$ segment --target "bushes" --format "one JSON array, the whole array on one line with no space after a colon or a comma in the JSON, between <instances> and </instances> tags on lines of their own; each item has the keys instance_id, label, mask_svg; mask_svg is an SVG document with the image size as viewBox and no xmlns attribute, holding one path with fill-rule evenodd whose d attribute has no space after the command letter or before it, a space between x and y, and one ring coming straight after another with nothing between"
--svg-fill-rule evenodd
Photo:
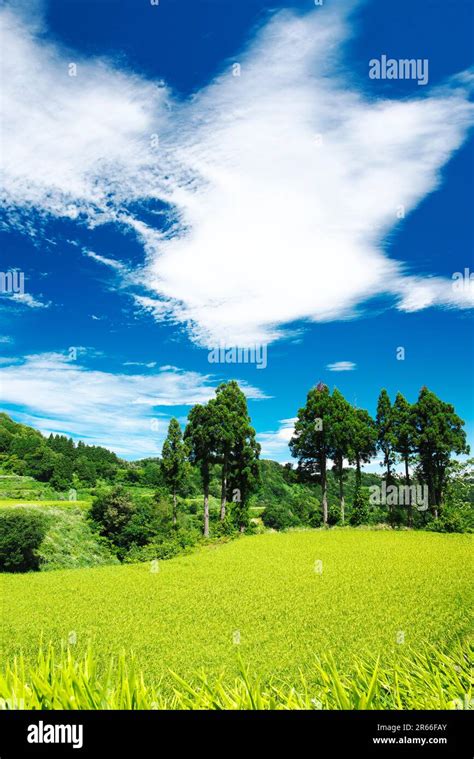
<instances>
[{"instance_id":1,"label":"bushes","mask_svg":"<svg viewBox=\"0 0 474 759\"><path fill-rule=\"evenodd\" d=\"M65 506L60 508L42 507L27 508L14 506L0 509L0 571L26 571L89 567L117 563L116 557L112 554L107 546L106 541L93 533L83 511L76 506Z\"/></svg>"},{"instance_id":2,"label":"bushes","mask_svg":"<svg viewBox=\"0 0 474 759\"><path fill-rule=\"evenodd\" d=\"M462 503L464 504L449 505L444 508L440 516L436 519L431 520L426 526L427 530L438 532L459 533L474 533L474 509L470 503Z\"/></svg>"},{"instance_id":3,"label":"bushes","mask_svg":"<svg viewBox=\"0 0 474 759\"><path fill-rule=\"evenodd\" d=\"M299 526L301 523L298 517L293 513L289 507L282 504L269 504L262 513L262 519L266 527L272 528L278 530L287 529L291 527Z\"/></svg>"},{"instance_id":4,"label":"bushes","mask_svg":"<svg viewBox=\"0 0 474 759\"><path fill-rule=\"evenodd\" d=\"M120 545L122 533L130 521L134 512L134 506L132 498L126 490L119 485L108 492L101 492L94 500L91 507L90 515L92 519L99 527L100 534L106 537L116 544Z\"/></svg>"},{"instance_id":5,"label":"bushes","mask_svg":"<svg viewBox=\"0 0 474 759\"><path fill-rule=\"evenodd\" d=\"M357 526L365 524L369 521L369 495L366 488L358 487L355 493L352 510L350 517L350 524L353 526Z\"/></svg>"},{"instance_id":6,"label":"bushes","mask_svg":"<svg viewBox=\"0 0 474 759\"><path fill-rule=\"evenodd\" d=\"M21 572L37 570L39 567L40 559L38 551L45 535L48 523L44 516L30 509L17 508L3 509L0 513L0 571Z\"/></svg>"},{"instance_id":7,"label":"bushes","mask_svg":"<svg viewBox=\"0 0 474 759\"><path fill-rule=\"evenodd\" d=\"M90 515L100 534L109 540L119 559L127 563L159 559L166 559L176 555L196 544L200 536L194 517L188 514L178 513L178 523L174 527L172 519L172 505L168 497L158 490L153 497L143 497L134 501L124 488L118 487L107 493L103 491L93 502Z\"/></svg>"},{"instance_id":8,"label":"bushes","mask_svg":"<svg viewBox=\"0 0 474 759\"><path fill-rule=\"evenodd\" d=\"M199 533L193 531L177 530L174 534L164 538L156 537L150 542L145 545L139 546L135 544L131 546L129 550L124 557L124 563L134 563L146 561L152 561L157 559L164 560L172 558L180 554L188 551L196 545L199 539Z\"/></svg>"},{"instance_id":9,"label":"bushes","mask_svg":"<svg viewBox=\"0 0 474 759\"><path fill-rule=\"evenodd\" d=\"M264 526L279 530L287 529L293 527L304 526L319 527L322 520L321 508L318 499L314 498L305 490L297 486L297 490L289 500L288 505L284 503L269 503L261 515Z\"/></svg>"}]
</instances>

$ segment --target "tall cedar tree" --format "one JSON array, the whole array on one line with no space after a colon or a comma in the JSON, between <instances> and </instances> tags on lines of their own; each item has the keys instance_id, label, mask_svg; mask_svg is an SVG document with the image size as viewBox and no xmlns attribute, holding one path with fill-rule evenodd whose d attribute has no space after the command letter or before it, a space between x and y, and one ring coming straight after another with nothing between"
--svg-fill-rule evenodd
<instances>
[{"instance_id":1,"label":"tall cedar tree","mask_svg":"<svg viewBox=\"0 0 474 759\"><path fill-rule=\"evenodd\" d=\"M186 459L187 451L184 443L180 424L176 418L172 418L169 424L167 436L164 442L162 450L162 458L160 463L162 476L164 481L172 493L173 499L173 525L176 526L177 522L177 495L183 485L186 474Z\"/></svg>"},{"instance_id":2,"label":"tall cedar tree","mask_svg":"<svg viewBox=\"0 0 474 759\"><path fill-rule=\"evenodd\" d=\"M226 383L222 383L216 390L216 398L208 402L212 408L215 421L216 449L217 460L221 463L221 496L220 517L222 522L225 518L227 501L228 481L232 460L238 451L240 458L247 442L251 437L255 438L255 432L251 426L250 419L248 414L246 398L235 379ZM236 461L232 466L235 470ZM242 460L241 468L245 466Z\"/></svg>"},{"instance_id":3,"label":"tall cedar tree","mask_svg":"<svg viewBox=\"0 0 474 759\"><path fill-rule=\"evenodd\" d=\"M466 435L463 429L464 421L456 414L452 405L442 401L431 391L424 386L420 391L419 396L414 408L416 446L419 458L419 471L422 481L427 485L429 493L429 503L433 514L436 518L443 498L451 452L459 454L469 453L469 447L466 443Z\"/></svg>"},{"instance_id":4,"label":"tall cedar tree","mask_svg":"<svg viewBox=\"0 0 474 759\"><path fill-rule=\"evenodd\" d=\"M386 468L386 482L388 487L392 482L392 473L391 466L395 463L394 452L394 443L393 418L391 402L388 394L386 390L382 389L379 396L377 407L376 417L377 437L378 445L383 455L383 464Z\"/></svg>"},{"instance_id":5,"label":"tall cedar tree","mask_svg":"<svg viewBox=\"0 0 474 759\"><path fill-rule=\"evenodd\" d=\"M355 486L353 500L354 507L363 501L361 490L361 464L369 462L376 455L377 445L377 429L374 421L366 410L362 409L353 409L350 419L350 442L348 459L350 464L355 464L356 468Z\"/></svg>"},{"instance_id":6,"label":"tall cedar tree","mask_svg":"<svg viewBox=\"0 0 474 759\"><path fill-rule=\"evenodd\" d=\"M344 459L349 457L351 438L351 418L353 413L353 409L339 390L335 388L332 395L331 410L330 440L331 456L334 462L334 471L338 479L339 485L339 494L341 518L341 523L344 524L345 520L344 474Z\"/></svg>"},{"instance_id":7,"label":"tall cedar tree","mask_svg":"<svg viewBox=\"0 0 474 759\"><path fill-rule=\"evenodd\" d=\"M198 465L201 473L204 497L203 520L203 537L209 537L209 501L210 467L214 460L214 452L216 448L216 421L213 415L213 407L209 404L203 406L198 404L192 408L189 414L184 436L185 440L189 446L189 456L191 463Z\"/></svg>"},{"instance_id":8,"label":"tall cedar tree","mask_svg":"<svg viewBox=\"0 0 474 759\"><path fill-rule=\"evenodd\" d=\"M392 410L392 425L394 441L394 449L399 455L404 464L405 474L405 484L410 488L409 462L414 452L415 436L413 407L400 392L398 392ZM409 494L408 515L408 526L412 527L413 521L413 506Z\"/></svg>"},{"instance_id":9,"label":"tall cedar tree","mask_svg":"<svg viewBox=\"0 0 474 759\"><path fill-rule=\"evenodd\" d=\"M306 479L319 481L322 491L323 524L327 525L328 519L327 486L327 460L331 452L330 442L331 414L332 400L327 386L320 382L316 387L311 389L307 396L306 406L299 409L295 429L295 433L289 444L292 455L298 459L299 473Z\"/></svg>"},{"instance_id":10,"label":"tall cedar tree","mask_svg":"<svg viewBox=\"0 0 474 759\"><path fill-rule=\"evenodd\" d=\"M255 431L250 427L245 437L240 437L232 452L231 465L229 473L229 494L232 501L232 521L243 533L249 523L249 498L257 490L260 480L260 472L258 464L258 459L260 452L260 446L255 439Z\"/></svg>"}]
</instances>

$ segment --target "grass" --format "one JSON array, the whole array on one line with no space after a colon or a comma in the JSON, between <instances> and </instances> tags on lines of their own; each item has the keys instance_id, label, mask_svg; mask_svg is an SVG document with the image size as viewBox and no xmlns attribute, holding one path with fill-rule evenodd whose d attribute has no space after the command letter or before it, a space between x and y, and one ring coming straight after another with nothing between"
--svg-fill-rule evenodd
<instances>
[{"instance_id":1,"label":"grass","mask_svg":"<svg viewBox=\"0 0 474 759\"><path fill-rule=\"evenodd\" d=\"M141 673L148 693L160 683L160 699L175 698L176 680L171 671L197 689L205 687L196 672L205 672L206 681L225 699L244 687L239 656L258 680L258 691L270 699L271 687L281 688L282 698L304 698L340 681L351 692L351 681L360 682L359 695L368 689L376 656L380 656L376 687L380 704L391 681L389 703L396 703L399 682L401 708L409 702L422 708L423 689L432 696L438 691L438 703L448 704L459 690L454 673L465 670L465 647L461 653L457 641L465 638L470 623L465 614L472 601L470 561L473 536L406 532L337 529L266 534L244 538L155 565L145 564L2 576L2 660L11 663L22 652L25 667L37 672L40 641L51 642L57 653L73 631L76 667L91 646L97 683L103 683L110 668L110 655L133 651L133 667ZM450 676L436 681L445 655ZM333 692L326 703L335 703ZM187 692L182 684L178 692Z\"/></svg>"},{"instance_id":2,"label":"grass","mask_svg":"<svg viewBox=\"0 0 474 759\"><path fill-rule=\"evenodd\" d=\"M272 678L264 685L239 658L239 674L232 683L225 682L224 676L209 678L204 672L191 683L172 672L173 691L164 692L159 685L150 686L138 670L134 658L121 653L117 660L111 659L106 673L101 676L91 647L82 658L77 658L71 648L62 649L58 657L51 644L46 650L41 649L34 667L26 667L22 658L7 666L0 676L0 709L50 710L55 709L181 709L238 710L303 709L307 710L432 709L472 709L471 649L467 644L456 646L449 657L430 647L413 656L403 656L390 668L383 669L378 659L364 660L358 657L349 673L341 673L330 655L314 661L311 683L303 672L295 685Z\"/></svg>"},{"instance_id":3,"label":"grass","mask_svg":"<svg viewBox=\"0 0 474 759\"><path fill-rule=\"evenodd\" d=\"M84 511L73 502L69 508L48 507L44 508L38 506L38 510L48 518L48 528L39 550L42 571L48 571L68 568L85 568L119 563L117 558L111 554L110 550L98 536L94 534L84 515Z\"/></svg>"},{"instance_id":4,"label":"grass","mask_svg":"<svg viewBox=\"0 0 474 759\"><path fill-rule=\"evenodd\" d=\"M10 498L0 500L0 507L15 506L27 506L50 507L57 507L66 508L75 507L83 509L87 509L89 507L91 502L86 500L82 500L70 501L66 499L64 500L49 500L45 499L43 500L23 498Z\"/></svg>"},{"instance_id":5,"label":"grass","mask_svg":"<svg viewBox=\"0 0 474 759\"><path fill-rule=\"evenodd\" d=\"M10 508L42 514L45 518L46 524L46 533L37 551L40 561L40 571L48 571L62 569L83 568L120 563L102 539L93 532L87 519L84 509L77 505L77 502L65 502L59 506L39 504L32 505L16 504Z\"/></svg>"}]
</instances>

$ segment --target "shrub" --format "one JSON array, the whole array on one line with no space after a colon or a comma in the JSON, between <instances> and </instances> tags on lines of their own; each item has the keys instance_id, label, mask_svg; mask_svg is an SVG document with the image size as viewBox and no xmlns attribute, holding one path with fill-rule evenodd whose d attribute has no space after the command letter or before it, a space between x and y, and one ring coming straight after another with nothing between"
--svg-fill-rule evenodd
<instances>
[{"instance_id":1,"label":"shrub","mask_svg":"<svg viewBox=\"0 0 474 759\"><path fill-rule=\"evenodd\" d=\"M431 520L426 526L427 530L438 532L456 533L470 533L474 532L474 509L470 503L458 504L445 506L441 514L438 518Z\"/></svg>"},{"instance_id":2,"label":"shrub","mask_svg":"<svg viewBox=\"0 0 474 759\"><path fill-rule=\"evenodd\" d=\"M145 545L158 535L164 535L169 533L172 529L172 507L170 501L159 496L154 498L143 498L136 503L133 514L121 533L120 538L120 545L127 548L134 544L138 546Z\"/></svg>"},{"instance_id":3,"label":"shrub","mask_svg":"<svg viewBox=\"0 0 474 759\"><path fill-rule=\"evenodd\" d=\"M11 509L3 509L0 513L0 571L21 572L39 570L39 557L38 550L46 532L47 526L47 521L44 516L29 509L15 507Z\"/></svg>"},{"instance_id":4,"label":"shrub","mask_svg":"<svg viewBox=\"0 0 474 759\"><path fill-rule=\"evenodd\" d=\"M262 513L262 519L266 527L269 527L278 530L283 530L292 527L299 526L301 523L299 519L289 507L282 504L269 504Z\"/></svg>"},{"instance_id":5,"label":"shrub","mask_svg":"<svg viewBox=\"0 0 474 759\"><path fill-rule=\"evenodd\" d=\"M131 497L127 491L119 485L108 492L101 492L94 500L91 507L90 514L91 518L98 525L100 534L108 538L114 542L120 544L120 536L126 526L131 520L134 510L134 505Z\"/></svg>"},{"instance_id":6,"label":"shrub","mask_svg":"<svg viewBox=\"0 0 474 759\"><path fill-rule=\"evenodd\" d=\"M141 545L133 544L123 559L125 563L133 563L149 561L157 559L165 560L186 552L196 545L199 539L199 533L193 530L178 530L167 536L157 537L145 545Z\"/></svg>"},{"instance_id":7,"label":"shrub","mask_svg":"<svg viewBox=\"0 0 474 759\"><path fill-rule=\"evenodd\" d=\"M355 491L352 511L350 517L350 525L357 526L368 522L369 515L369 510L370 506L368 489L360 487Z\"/></svg>"}]
</instances>

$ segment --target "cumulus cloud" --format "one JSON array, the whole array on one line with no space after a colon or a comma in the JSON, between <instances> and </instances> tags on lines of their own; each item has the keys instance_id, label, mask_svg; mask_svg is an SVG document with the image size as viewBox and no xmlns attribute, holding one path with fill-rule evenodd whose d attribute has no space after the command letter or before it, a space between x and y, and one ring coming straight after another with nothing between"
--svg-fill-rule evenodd
<instances>
[{"instance_id":1,"label":"cumulus cloud","mask_svg":"<svg viewBox=\"0 0 474 759\"><path fill-rule=\"evenodd\" d=\"M22 360L6 358L2 371L2 402L17 411L14 416L46 433L59 432L78 437L92 444L104 445L120 454L135 457L158 454L166 434L171 408L203 403L213 396L216 383L211 376L170 367L156 373L138 374L116 374L92 369L59 353L29 355ZM248 398L264 398L263 392L241 381L242 389Z\"/></svg>"},{"instance_id":2,"label":"cumulus cloud","mask_svg":"<svg viewBox=\"0 0 474 759\"><path fill-rule=\"evenodd\" d=\"M294 321L325 321L353 316L360 305L375 295L390 295L401 310L411 311L432 306L464 308L473 305L473 292L454 290L449 280L411 274L408 267L389 258L384 241L398 223L401 206L408 215L441 181L440 170L463 141L473 120L473 107L468 100L469 77L461 76L439 89L401 101L370 98L350 87L342 68L342 47L351 30L345 12L325 6L303 15L287 12L278 13L234 59L240 64L240 77L229 61L211 83L187 101L178 101L164 83L147 81L104 60L79 59L39 37L12 13L4 10L5 110L4 118L7 206L16 225L19 211L52 214L94 224L111 221L139 237L146 255L146 267L135 279L151 292L136 296L137 306L159 320L167 319L184 327L194 341L203 346L267 344L288 334ZM166 205L161 227L155 228L140 218L140 203L147 208L155 199ZM77 76L68 76L70 62L77 64Z\"/></svg>"}]
</instances>

